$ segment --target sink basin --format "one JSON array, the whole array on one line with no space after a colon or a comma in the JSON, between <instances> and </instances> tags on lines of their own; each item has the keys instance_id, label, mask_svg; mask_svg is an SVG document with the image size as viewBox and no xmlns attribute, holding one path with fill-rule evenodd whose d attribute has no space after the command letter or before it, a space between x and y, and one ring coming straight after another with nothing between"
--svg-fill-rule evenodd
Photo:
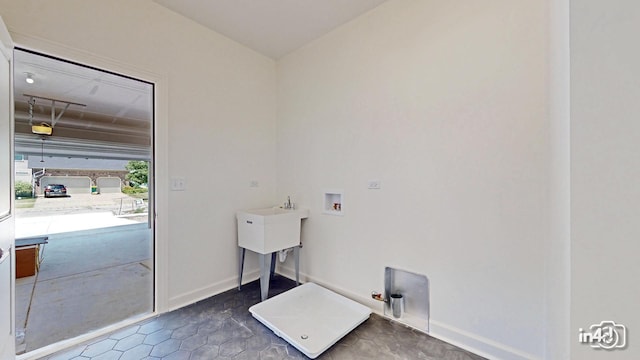
<instances>
[{"instance_id":1,"label":"sink basin","mask_svg":"<svg viewBox=\"0 0 640 360\"><path fill-rule=\"evenodd\" d=\"M267 208L243 210L237 212L238 231L238 246L255 252L261 254L269 254L273 252L297 246L300 244L300 238L301 220L308 217L309 213L308 209L300 209L290 210L275 207L277 208Z\"/></svg>"},{"instance_id":2,"label":"sink basin","mask_svg":"<svg viewBox=\"0 0 640 360\"><path fill-rule=\"evenodd\" d=\"M249 214L269 217L270 216L288 214L294 214L300 218L300 219L308 217L308 210L304 209L297 209L293 210L285 209L277 207L271 208L252 209L240 211L240 212Z\"/></svg>"}]
</instances>

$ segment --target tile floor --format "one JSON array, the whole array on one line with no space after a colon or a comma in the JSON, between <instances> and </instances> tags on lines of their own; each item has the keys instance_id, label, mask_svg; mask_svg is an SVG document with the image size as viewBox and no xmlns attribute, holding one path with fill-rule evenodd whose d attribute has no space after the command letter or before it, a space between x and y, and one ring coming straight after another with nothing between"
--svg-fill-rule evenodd
<instances>
[{"instance_id":1,"label":"tile floor","mask_svg":"<svg viewBox=\"0 0 640 360\"><path fill-rule=\"evenodd\" d=\"M234 289L186 307L158 316L83 345L57 353L42 359L51 360L88 359L99 360L160 359L171 360L249 359L254 360L281 359L307 359L304 355L269 330L250 315L248 308L260 300L259 282L255 281L244 286L240 292ZM326 360L375 359L430 359L479 360L483 358L372 313L370 318L324 353L317 358ZM294 287L294 282L277 275L271 282L270 297Z\"/></svg>"}]
</instances>

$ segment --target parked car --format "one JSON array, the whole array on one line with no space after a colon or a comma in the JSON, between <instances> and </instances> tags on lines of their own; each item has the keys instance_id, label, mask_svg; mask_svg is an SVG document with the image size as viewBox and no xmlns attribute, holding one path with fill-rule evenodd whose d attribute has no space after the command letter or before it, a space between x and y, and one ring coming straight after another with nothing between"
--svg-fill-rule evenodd
<instances>
[{"instance_id":1,"label":"parked car","mask_svg":"<svg viewBox=\"0 0 640 360\"><path fill-rule=\"evenodd\" d=\"M60 196L65 197L67 196L67 190L65 186L61 184L50 184L45 186L44 193L45 198L52 197Z\"/></svg>"}]
</instances>

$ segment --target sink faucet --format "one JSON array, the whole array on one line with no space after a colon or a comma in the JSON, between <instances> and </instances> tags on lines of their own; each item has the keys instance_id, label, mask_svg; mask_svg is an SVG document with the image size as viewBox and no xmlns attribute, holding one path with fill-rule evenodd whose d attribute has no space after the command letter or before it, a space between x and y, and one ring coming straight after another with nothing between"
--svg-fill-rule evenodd
<instances>
[{"instance_id":1,"label":"sink faucet","mask_svg":"<svg viewBox=\"0 0 640 360\"><path fill-rule=\"evenodd\" d=\"M290 196L287 197L287 202L285 204L285 209L292 209L292 205L291 203Z\"/></svg>"}]
</instances>

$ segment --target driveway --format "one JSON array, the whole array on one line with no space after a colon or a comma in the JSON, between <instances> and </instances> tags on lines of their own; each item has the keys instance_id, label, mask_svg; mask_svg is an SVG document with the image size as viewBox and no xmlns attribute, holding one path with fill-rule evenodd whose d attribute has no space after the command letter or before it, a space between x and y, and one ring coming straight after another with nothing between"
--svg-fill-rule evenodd
<instances>
[{"instance_id":1,"label":"driveway","mask_svg":"<svg viewBox=\"0 0 640 360\"><path fill-rule=\"evenodd\" d=\"M146 203L139 199L134 198L121 193L95 195L87 194L75 194L65 197L58 197L50 198L38 197L32 208L16 208L16 238L93 229L138 223L148 221L148 217Z\"/></svg>"},{"instance_id":2,"label":"driveway","mask_svg":"<svg viewBox=\"0 0 640 360\"><path fill-rule=\"evenodd\" d=\"M39 216L62 212L70 213L74 212L101 211L107 210L114 212L114 215L120 215L142 207L147 205L142 200L134 198L122 193L92 194L72 194L65 197L56 197L46 198L42 196L37 198L32 208L28 208L16 209L17 216L30 216L35 213Z\"/></svg>"}]
</instances>

